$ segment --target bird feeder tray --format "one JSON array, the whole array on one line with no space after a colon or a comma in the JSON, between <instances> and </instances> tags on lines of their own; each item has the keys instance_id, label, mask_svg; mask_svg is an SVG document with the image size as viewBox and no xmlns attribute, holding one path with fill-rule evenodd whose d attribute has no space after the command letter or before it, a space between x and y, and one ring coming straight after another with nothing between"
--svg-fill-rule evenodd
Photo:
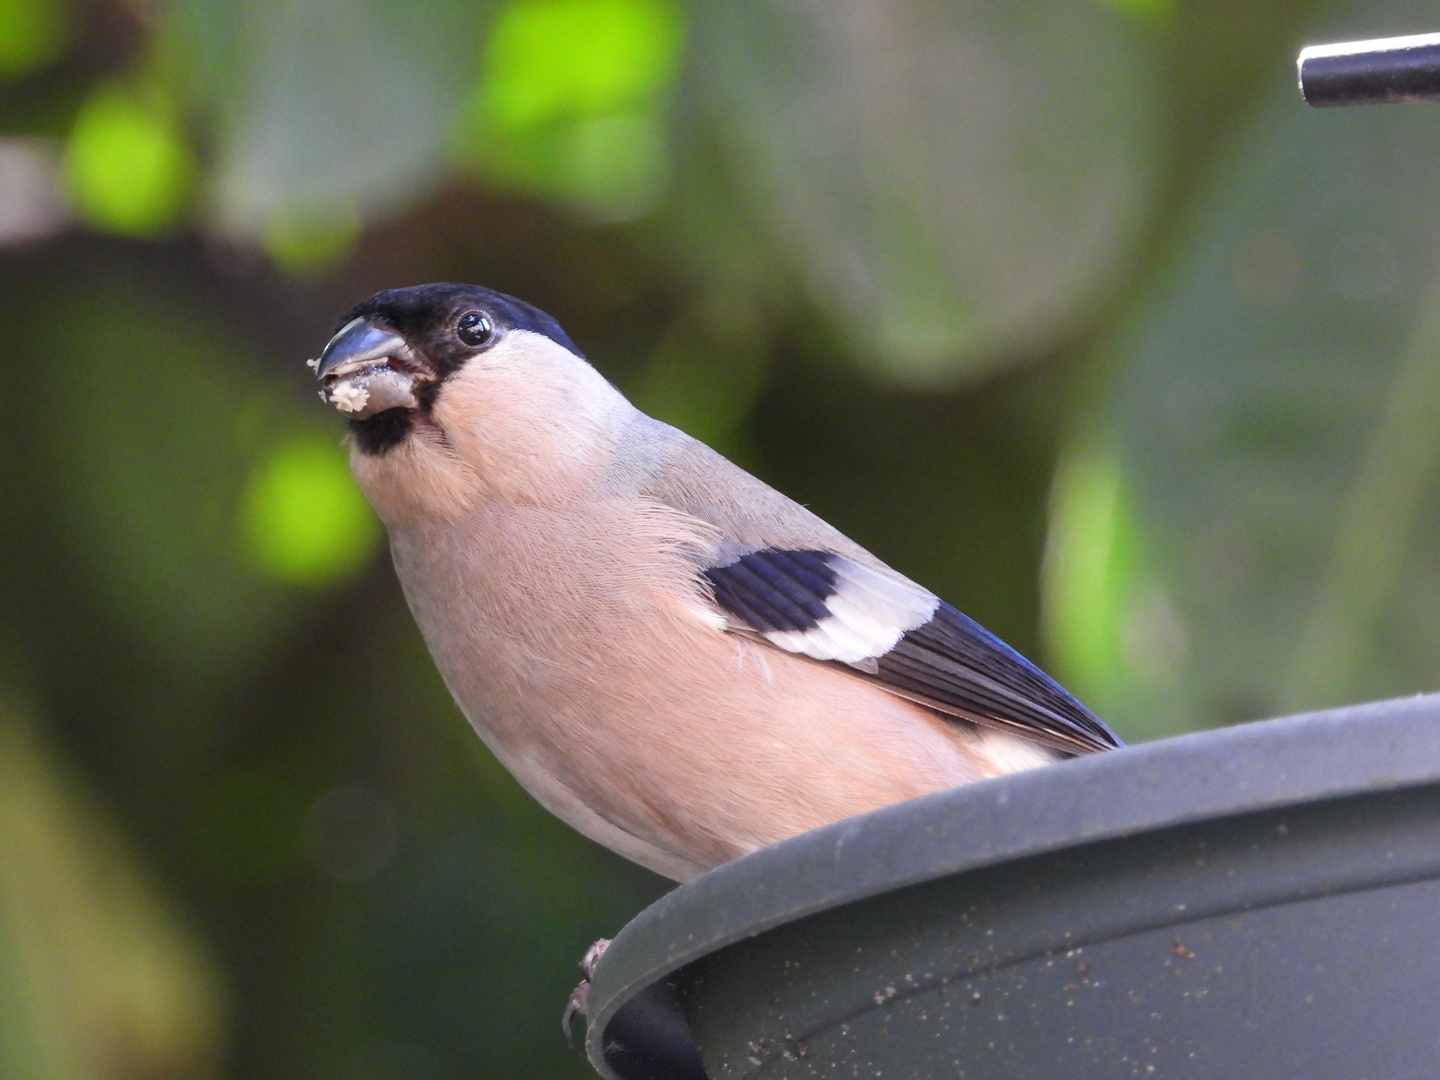
<instances>
[{"instance_id":1,"label":"bird feeder tray","mask_svg":"<svg viewBox=\"0 0 1440 1080\"><path fill-rule=\"evenodd\" d=\"M589 1000L588 1056L606 1080L678 1080L825 1077L1116 1080L1120 1077L1330 1080L1440 1075L1440 695L1385 702L1204 732L1074 760L913 800L810 832L720 867L664 897L621 930L595 972Z\"/></svg>"}]
</instances>

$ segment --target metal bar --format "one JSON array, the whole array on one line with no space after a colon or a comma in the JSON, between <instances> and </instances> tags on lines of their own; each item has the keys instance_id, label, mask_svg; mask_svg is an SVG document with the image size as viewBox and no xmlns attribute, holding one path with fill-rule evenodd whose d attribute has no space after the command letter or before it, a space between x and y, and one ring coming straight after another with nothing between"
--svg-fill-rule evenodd
<instances>
[{"instance_id":1,"label":"metal bar","mask_svg":"<svg viewBox=\"0 0 1440 1080\"><path fill-rule=\"evenodd\" d=\"M1317 107L1365 104L1382 104L1440 100L1440 33L1313 46L1302 49L1298 59L1300 92L1308 104Z\"/></svg>"}]
</instances>

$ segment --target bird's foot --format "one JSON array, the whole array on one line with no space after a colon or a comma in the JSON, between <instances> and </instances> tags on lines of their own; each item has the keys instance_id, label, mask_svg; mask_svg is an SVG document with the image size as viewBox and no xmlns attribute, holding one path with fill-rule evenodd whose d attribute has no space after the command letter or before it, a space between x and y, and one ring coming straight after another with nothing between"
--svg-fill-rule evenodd
<instances>
[{"instance_id":1,"label":"bird's foot","mask_svg":"<svg viewBox=\"0 0 1440 1080\"><path fill-rule=\"evenodd\" d=\"M587 1016L588 1000L591 979L600 959L610 944L610 939L600 938L588 948L578 965L583 977L572 993L562 1015L562 1029L567 1046L574 1050L572 1031L572 1021L577 1016Z\"/></svg>"}]
</instances>

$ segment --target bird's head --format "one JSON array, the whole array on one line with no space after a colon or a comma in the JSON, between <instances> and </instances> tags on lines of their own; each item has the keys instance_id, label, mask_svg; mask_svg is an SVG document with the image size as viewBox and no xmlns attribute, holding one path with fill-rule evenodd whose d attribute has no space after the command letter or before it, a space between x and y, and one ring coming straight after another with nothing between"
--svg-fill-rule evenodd
<instances>
[{"instance_id":1,"label":"bird's head","mask_svg":"<svg viewBox=\"0 0 1440 1080\"><path fill-rule=\"evenodd\" d=\"M534 345L537 335L581 359L581 354L553 318L525 302L479 286L451 283L438 283L378 292L347 312L318 360L309 361L322 385L321 397L351 419L357 448L364 453L381 454L404 439L418 417L429 417L449 381L457 377L476 357L493 353L498 361L518 345Z\"/></svg>"},{"instance_id":2,"label":"bird's head","mask_svg":"<svg viewBox=\"0 0 1440 1080\"><path fill-rule=\"evenodd\" d=\"M443 283L377 292L347 312L320 357L310 362L322 386L321 396L350 419L353 474L388 526L421 516L455 518L484 494L533 503L558 500L602 479L621 432L635 415L633 407L585 360L555 320L530 304L479 286Z\"/></svg>"}]
</instances>

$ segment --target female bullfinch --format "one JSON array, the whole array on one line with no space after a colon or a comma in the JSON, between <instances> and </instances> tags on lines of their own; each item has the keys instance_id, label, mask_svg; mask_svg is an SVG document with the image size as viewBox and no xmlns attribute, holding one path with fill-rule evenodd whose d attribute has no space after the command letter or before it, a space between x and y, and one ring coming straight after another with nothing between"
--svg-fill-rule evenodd
<instances>
[{"instance_id":1,"label":"female bullfinch","mask_svg":"<svg viewBox=\"0 0 1440 1080\"><path fill-rule=\"evenodd\" d=\"M385 524L404 594L449 689L480 737L540 802L584 834L652 870L681 882L744 853L830 822L929 792L1120 745L1110 730L1049 677L976 623L879 560L813 514L683 433L638 411L586 361L555 320L522 301L470 284L432 284L378 293L350 310L314 366L324 399L350 418L353 475Z\"/></svg>"}]
</instances>

